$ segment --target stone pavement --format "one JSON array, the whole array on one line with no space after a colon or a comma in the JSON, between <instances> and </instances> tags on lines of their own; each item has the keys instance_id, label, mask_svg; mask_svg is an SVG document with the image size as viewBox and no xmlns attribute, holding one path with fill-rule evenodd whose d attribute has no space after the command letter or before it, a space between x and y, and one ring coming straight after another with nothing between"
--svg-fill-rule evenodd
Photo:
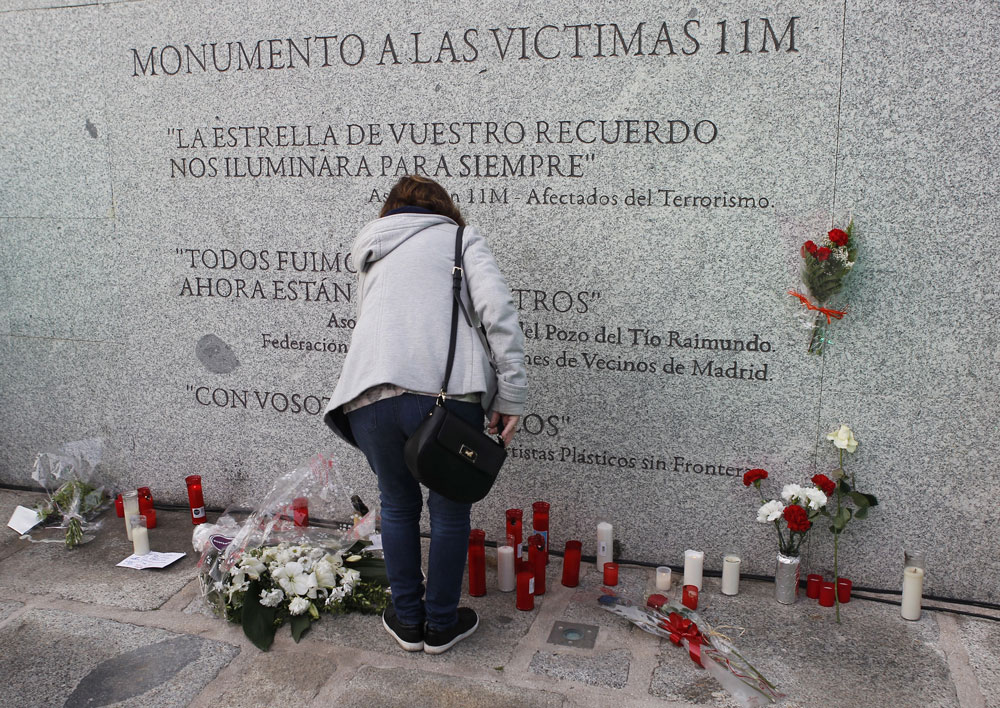
<instances>
[{"instance_id":1,"label":"stone pavement","mask_svg":"<svg viewBox=\"0 0 1000 708\"><path fill-rule=\"evenodd\" d=\"M486 597L466 599L481 615L480 631L441 657L399 650L374 616L324 616L297 645L283 627L269 653L260 652L245 639L240 628L212 616L200 598L187 512L158 510L158 527L150 532L153 550L189 552L168 569L140 571L114 567L132 551L118 520L110 511L95 539L73 552L56 543L29 543L7 528L0 536L0 665L3 677L0 705L14 708L106 706L327 706L474 707L707 706L726 708L738 705L683 650L635 628L597 606L600 579L592 566L586 566L579 589L559 585L560 560L553 557L547 591L530 613L516 611L513 595L490 590ZM774 602L770 583L743 580L738 597L719 595L717 579L706 578L700 610L713 624L743 628L727 630L740 650L787 695L780 705L838 707L890 704L901 707L1000 708L1000 621L927 611L919 622L903 622L895 605L857 599L842 608L843 625L836 625L831 611L803 598L791 607ZM555 622L581 623L597 627L595 646L589 650L548 643ZM620 593L640 602L654 588L652 568L622 567ZM0 515L5 523L17 503L30 507L40 494L0 489ZM964 607L968 610L1000 617L996 611Z\"/></svg>"}]
</instances>

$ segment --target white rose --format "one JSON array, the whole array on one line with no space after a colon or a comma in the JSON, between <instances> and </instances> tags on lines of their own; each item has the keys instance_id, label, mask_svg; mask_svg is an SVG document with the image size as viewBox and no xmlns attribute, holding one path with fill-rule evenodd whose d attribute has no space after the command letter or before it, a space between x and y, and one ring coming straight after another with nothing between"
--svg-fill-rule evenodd
<instances>
[{"instance_id":1,"label":"white rose","mask_svg":"<svg viewBox=\"0 0 1000 708\"><path fill-rule=\"evenodd\" d=\"M773 500L765 503L759 508L757 516L757 521L763 523L774 521L781 517L785 507L779 500Z\"/></svg>"},{"instance_id":2,"label":"white rose","mask_svg":"<svg viewBox=\"0 0 1000 708\"><path fill-rule=\"evenodd\" d=\"M832 441L837 448L845 449L847 452L852 453L856 450L858 444L850 428L846 425L841 425L837 431L827 434L826 438Z\"/></svg>"},{"instance_id":3,"label":"white rose","mask_svg":"<svg viewBox=\"0 0 1000 708\"><path fill-rule=\"evenodd\" d=\"M267 566L258 558L251 556L245 556L241 559L240 566L250 579L259 579L260 575L267 570Z\"/></svg>"},{"instance_id":4,"label":"white rose","mask_svg":"<svg viewBox=\"0 0 1000 708\"><path fill-rule=\"evenodd\" d=\"M294 597L289 604L289 612L293 615L300 615L306 612L309 608L311 604L307 599L300 597Z\"/></svg>"}]
</instances>

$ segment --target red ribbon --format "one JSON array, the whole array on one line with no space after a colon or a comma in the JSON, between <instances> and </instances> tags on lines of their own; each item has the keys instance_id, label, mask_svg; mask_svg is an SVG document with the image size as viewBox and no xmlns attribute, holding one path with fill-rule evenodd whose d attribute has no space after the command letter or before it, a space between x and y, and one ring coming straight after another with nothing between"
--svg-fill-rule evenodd
<instances>
[{"instance_id":1,"label":"red ribbon","mask_svg":"<svg viewBox=\"0 0 1000 708\"><path fill-rule=\"evenodd\" d=\"M701 651L702 639L700 631L695 623L675 612L671 612L661 626L671 633L669 638L675 645L682 646L682 640L687 639L689 655L696 664L704 668L701 658Z\"/></svg>"},{"instance_id":2,"label":"red ribbon","mask_svg":"<svg viewBox=\"0 0 1000 708\"><path fill-rule=\"evenodd\" d=\"M842 311L828 308L818 307L814 305L803 295L795 291L790 291L787 293L798 298L799 298L803 305L809 310L817 311L823 314L826 318L828 324L831 324L831 318L840 319L846 314L846 310Z\"/></svg>"}]
</instances>

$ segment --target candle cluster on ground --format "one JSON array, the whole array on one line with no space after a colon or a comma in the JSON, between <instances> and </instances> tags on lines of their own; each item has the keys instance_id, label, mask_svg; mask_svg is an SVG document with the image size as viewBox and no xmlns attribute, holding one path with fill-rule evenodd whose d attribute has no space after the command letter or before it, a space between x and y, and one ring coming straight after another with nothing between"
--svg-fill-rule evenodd
<instances>
[{"instance_id":1,"label":"candle cluster on ground","mask_svg":"<svg viewBox=\"0 0 1000 708\"><path fill-rule=\"evenodd\" d=\"M117 516L124 519L127 537L133 544L133 555L147 555L150 551L149 537L148 530L156 527L156 513L153 507L153 497L149 487L140 487L135 490L128 490L117 495L115 502Z\"/></svg>"}]
</instances>

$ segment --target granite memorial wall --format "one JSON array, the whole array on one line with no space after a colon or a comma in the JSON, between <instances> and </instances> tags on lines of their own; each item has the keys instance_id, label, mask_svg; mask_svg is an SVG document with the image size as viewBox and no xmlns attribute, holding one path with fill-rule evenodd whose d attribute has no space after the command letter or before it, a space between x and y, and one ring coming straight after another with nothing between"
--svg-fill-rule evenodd
<instances>
[{"instance_id":1,"label":"granite memorial wall","mask_svg":"<svg viewBox=\"0 0 1000 708\"><path fill-rule=\"evenodd\" d=\"M457 3L66 2L0 2L0 165L0 232L4 281L0 482L27 485L34 453L48 445L98 435L107 443L107 474L114 485L148 484L162 501L184 502L183 476L200 473L210 506L252 502L268 489L272 478L318 450L330 453L336 470L367 500L377 493L362 456L336 441L320 418L350 342L356 286L349 244L403 173L427 174L448 187L469 222L483 228L512 289L526 338L531 399L496 491L474 510L474 523L498 538L505 507L552 502L552 544L579 537L593 554L597 520L613 522L622 558L677 565L687 547L705 550L707 568L719 569L724 551L742 554L744 572L773 573L774 532L754 521L759 500L739 479L747 468L766 467L771 491L836 467L836 452L824 435L846 422L861 441L847 468L882 504L843 536L841 563L856 585L899 588L904 546L928 551L927 593L1000 601L1000 565L993 559L998 425L996 232L998 92L995 3L865 2L525 3L475 7ZM808 314L787 291L799 286L800 246L854 216L861 253L841 301L848 309L823 357L806 354ZM821 527L805 547L804 568L832 568L830 535Z\"/></svg>"}]
</instances>

